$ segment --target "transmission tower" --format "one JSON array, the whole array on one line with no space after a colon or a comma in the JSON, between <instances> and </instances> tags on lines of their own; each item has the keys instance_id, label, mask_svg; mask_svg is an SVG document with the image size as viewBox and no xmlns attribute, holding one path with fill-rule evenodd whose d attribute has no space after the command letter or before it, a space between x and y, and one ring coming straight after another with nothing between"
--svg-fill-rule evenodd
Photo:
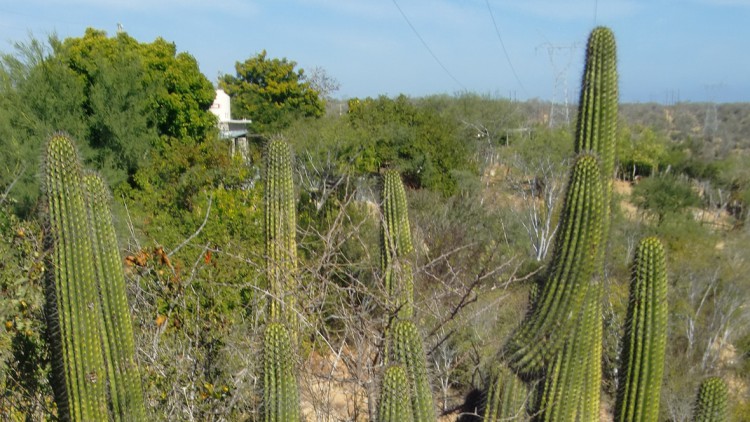
<instances>
[{"instance_id":1,"label":"transmission tower","mask_svg":"<svg viewBox=\"0 0 750 422\"><path fill-rule=\"evenodd\" d=\"M713 138L718 131L718 111L715 99L715 95L723 86L722 82L705 85L707 92L708 101L706 111L706 115L704 125L704 135L708 138Z\"/></svg>"},{"instance_id":2,"label":"transmission tower","mask_svg":"<svg viewBox=\"0 0 750 422\"><path fill-rule=\"evenodd\" d=\"M563 123L567 126L570 122L568 80L568 71L572 62L574 52L580 47L580 43L566 44L553 44L548 41L536 47L537 52L541 48L546 49L548 54L554 78L554 87L550 105L549 120L549 127L554 127L559 124Z\"/></svg>"}]
</instances>

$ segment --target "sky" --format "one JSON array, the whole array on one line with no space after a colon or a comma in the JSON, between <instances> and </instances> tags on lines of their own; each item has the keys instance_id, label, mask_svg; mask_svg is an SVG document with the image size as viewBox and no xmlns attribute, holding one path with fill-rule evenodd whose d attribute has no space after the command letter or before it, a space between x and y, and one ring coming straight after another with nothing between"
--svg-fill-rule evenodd
<instances>
[{"instance_id":1,"label":"sky","mask_svg":"<svg viewBox=\"0 0 750 422\"><path fill-rule=\"evenodd\" d=\"M119 25L139 42L150 42L160 36L196 58L203 73L215 84L220 74L234 74L234 66L266 49L268 57L289 59L308 71L319 67L341 84L334 97L344 98L405 94L412 97L467 92L512 99L577 100L587 36L593 27L604 24L613 30L617 39L621 102L750 102L750 0L134 0L0 0L0 52L13 53L13 43L55 34L60 38L81 37L88 26L115 34Z\"/></svg>"}]
</instances>

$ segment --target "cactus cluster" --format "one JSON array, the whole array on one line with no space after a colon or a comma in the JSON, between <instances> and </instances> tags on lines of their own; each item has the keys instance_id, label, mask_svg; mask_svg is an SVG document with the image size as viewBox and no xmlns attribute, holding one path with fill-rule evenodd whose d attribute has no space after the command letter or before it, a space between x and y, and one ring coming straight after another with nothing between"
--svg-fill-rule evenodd
<instances>
[{"instance_id":1,"label":"cactus cluster","mask_svg":"<svg viewBox=\"0 0 750 422\"><path fill-rule=\"evenodd\" d=\"M412 422L414 419L410 400L409 385L407 373L403 366L399 365L391 365L384 372L378 409L378 422Z\"/></svg>"},{"instance_id":2,"label":"cactus cluster","mask_svg":"<svg viewBox=\"0 0 750 422\"><path fill-rule=\"evenodd\" d=\"M701 383L696 400L693 422L723 422L727 421L727 403L728 387L725 381L719 377L709 377Z\"/></svg>"},{"instance_id":3,"label":"cactus cluster","mask_svg":"<svg viewBox=\"0 0 750 422\"><path fill-rule=\"evenodd\" d=\"M125 283L103 182L95 175L84 175L75 148L67 135L55 134L50 138L46 149L44 173L49 225L47 245L51 250L48 280L46 288L48 328L52 354L52 382L60 420L142 420L146 418L139 373L135 363L132 325L125 293Z\"/></svg>"},{"instance_id":4,"label":"cactus cluster","mask_svg":"<svg viewBox=\"0 0 750 422\"><path fill-rule=\"evenodd\" d=\"M291 331L292 339L296 341L297 318L295 304L297 258L296 247L296 215L292 171L292 153L289 144L282 139L276 138L268 142L265 158L266 175L264 196L265 214L265 241L266 273L270 295L269 312L272 321L284 321Z\"/></svg>"},{"instance_id":5,"label":"cactus cluster","mask_svg":"<svg viewBox=\"0 0 750 422\"><path fill-rule=\"evenodd\" d=\"M589 37L580 99L575 142L576 160L570 176L563 207L560 226L546 279L537 286L528 315L506 345L510 367L527 375L540 375L544 378L535 411L543 421L598 420L601 385L602 330L602 273L609 226L618 102L615 42L611 30L597 26Z\"/></svg>"},{"instance_id":6,"label":"cactus cluster","mask_svg":"<svg viewBox=\"0 0 750 422\"><path fill-rule=\"evenodd\" d=\"M619 388L615 412L617 421L654 421L658 420L659 403L665 356L667 327L667 281L664 249L660 241L652 236L641 240L637 247L634 261L622 359L623 367L620 372L624 378Z\"/></svg>"},{"instance_id":7,"label":"cactus cluster","mask_svg":"<svg viewBox=\"0 0 750 422\"><path fill-rule=\"evenodd\" d=\"M383 177L383 220L381 234L381 268L384 275L385 286L392 306L400 318L407 319L413 317L413 273L411 265L408 259L413 250L408 215L406 196L399 172L395 170L385 170Z\"/></svg>"}]
</instances>

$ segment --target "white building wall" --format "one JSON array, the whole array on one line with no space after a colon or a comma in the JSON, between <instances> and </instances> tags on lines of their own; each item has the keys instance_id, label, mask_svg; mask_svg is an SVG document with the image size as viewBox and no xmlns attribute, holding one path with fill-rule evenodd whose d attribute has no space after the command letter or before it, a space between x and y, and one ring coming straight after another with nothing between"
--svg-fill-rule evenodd
<instances>
[{"instance_id":1,"label":"white building wall","mask_svg":"<svg viewBox=\"0 0 750 422\"><path fill-rule=\"evenodd\" d=\"M216 97L213 103L210 108L210 111L218 117L219 122L227 122L231 120L231 107L230 98L228 94L221 89L216 89Z\"/></svg>"}]
</instances>

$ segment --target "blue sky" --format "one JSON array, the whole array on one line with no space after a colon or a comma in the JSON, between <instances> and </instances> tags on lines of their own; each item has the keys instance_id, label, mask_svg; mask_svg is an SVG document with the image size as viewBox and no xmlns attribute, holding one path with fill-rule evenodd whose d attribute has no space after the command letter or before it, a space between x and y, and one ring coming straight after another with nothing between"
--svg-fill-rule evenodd
<instances>
[{"instance_id":1,"label":"blue sky","mask_svg":"<svg viewBox=\"0 0 750 422\"><path fill-rule=\"evenodd\" d=\"M340 90L333 95L341 98L404 94L415 96L466 91L503 97L551 99L556 92L560 100L567 82L569 99L576 100L583 59L583 50L588 32L596 25L610 26L617 36L621 100L625 102L705 101L750 102L750 0L333 0L0 0L0 51L12 52L12 42L28 40L30 33L40 39L55 31L60 37L81 36L87 26L115 33L119 22L137 40L147 43L160 36L196 57L204 74L215 82L219 73L233 73L235 61L243 61L266 49L270 57L286 57L306 69L320 67L340 82Z\"/></svg>"}]
</instances>

